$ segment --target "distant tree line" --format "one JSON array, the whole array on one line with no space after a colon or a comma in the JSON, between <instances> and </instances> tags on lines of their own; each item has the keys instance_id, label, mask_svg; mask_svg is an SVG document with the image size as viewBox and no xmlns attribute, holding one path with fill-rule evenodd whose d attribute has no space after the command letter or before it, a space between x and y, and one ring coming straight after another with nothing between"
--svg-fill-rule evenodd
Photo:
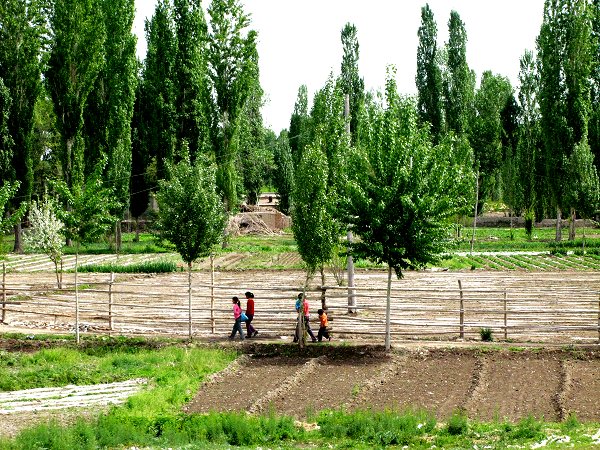
<instances>
[{"instance_id":1,"label":"distant tree line","mask_svg":"<svg viewBox=\"0 0 600 450\"><path fill-rule=\"evenodd\" d=\"M319 269L345 246L342 237L348 227L373 231L373 225L360 224L357 214L368 214L380 224L402 218L418 241L394 242L388 228L375 237L361 236L380 259L398 272L431 259L414 252L429 240L427 254L440 253L447 223L462 214L472 214L491 200L505 203L513 215L524 215L529 232L535 221L547 217L592 217L598 212L600 192L596 167L600 156L600 9L598 0L546 0L536 52L528 51L521 57L518 92L503 75L484 72L478 83L466 60L467 29L456 11L450 13L448 42L438 47L436 21L428 4L421 8L415 98L399 95L391 67L385 93L368 92L360 75L358 29L349 23L341 29L342 61L339 75L332 74L310 102L307 86L300 86L288 129L277 134L264 126L261 114L264 94L259 79L257 36L239 0L213 0L206 9L199 0L158 0L153 16L145 24L147 51L144 61L135 59L136 38L132 33L134 0L5 0L0 6L0 177L11 197L6 200L3 222L14 227L15 251L21 251L21 205L59 193L55 180L74 197L96 176L105 189L118 243L121 220L127 210L136 219L146 210L150 193L157 193L177 173L205 173L174 168L180 163L209 167L225 211L236 212L242 202L256 203L261 190L269 185L278 192L280 210L293 216L294 232L305 261L311 270ZM452 173L462 190L450 189L427 204L414 197L434 192L447 181ZM392 193L400 198L379 197L381 210L373 209L374 196ZM403 248L404 252L387 254L384 246Z\"/></svg>"}]
</instances>

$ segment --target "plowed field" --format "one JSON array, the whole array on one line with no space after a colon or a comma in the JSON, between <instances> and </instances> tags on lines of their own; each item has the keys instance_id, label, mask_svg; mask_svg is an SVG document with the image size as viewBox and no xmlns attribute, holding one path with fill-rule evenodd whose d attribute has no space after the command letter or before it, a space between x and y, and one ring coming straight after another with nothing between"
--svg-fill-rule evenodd
<instances>
[{"instance_id":1,"label":"plowed field","mask_svg":"<svg viewBox=\"0 0 600 450\"><path fill-rule=\"evenodd\" d=\"M483 420L504 419L514 421L530 416L549 421L559 421L574 412L581 421L600 421L600 355L598 351L527 351L450 349L394 352L390 354L367 352L353 354L345 350L342 356L331 350L322 355L309 358L295 357L244 356L223 372L204 384L194 399L186 408L188 412L229 411L267 412L273 411L303 419L322 409L343 408L350 411L360 409L385 410L424 409L434 413L440 421L446 419L457 409L463 409L470 418Z\"/></svg>"}]
</instances>

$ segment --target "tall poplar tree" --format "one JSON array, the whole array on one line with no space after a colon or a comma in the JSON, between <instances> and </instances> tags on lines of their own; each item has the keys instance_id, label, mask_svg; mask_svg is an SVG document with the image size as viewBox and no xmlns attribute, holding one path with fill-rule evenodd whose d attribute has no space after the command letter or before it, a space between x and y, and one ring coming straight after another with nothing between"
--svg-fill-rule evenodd
<instances>
[{"instance_id":1,"label":"tall poplar tree","mask_svg":"<svg viewBox=\"0 0 600 450\"><path fill-rule=\"evenodd\" d=\"M188 147L192 163L199 152L204 154L207 147L210 148L210 143L207 126L207 119L203 105L208 99L208 84L206 62L207 34L207 24L200 0L174 0L174 16L176 43L176 51L173 72L173 77L175 92L175 109L177 113L176 131L178 150Z\"/></svg>"},{"instance_id":2,"label":"tall poplar tree","mask_svg":"<svg viewBox=\"0 0 600 450\"><path fill-rule=\"evenodd\" d=\"M475 78L468 66L466 55L467 36L465 26L456 10L451 12L450 19L448 23L449 31L449 39L447 45L447 69L448 75L444 85L444 102L447 131L451 131L460 136L468 133L468 124L472 114L475 83Z\"/></svg>"},{"instance_id":3,"label":"tall poplar tree","mask_svg":"<svg viewBox=\"0 0 600 450\"><path fill-rule=\"evenodd\" d=\"M34 107L42 89L42 48L47 35L46 21L44 14L44 2L40 0L4 0L0 5L0 77L11 99L10 103L3 103L9 106L6 124L8 134L13 145L2 149L3 156L8 159L0 163L0 179L7 181L19 181L19 190L9 204L9 213L14 212L22 203L30 201L33 185L33 165L32 156L34 120ZM17 222L14 229L14 252L22 252L21 235L21 223Z\"/></svg>"},{"instance_id":4,"label":"tall poplar tree","mask_svg":"<svg viewBox=\"0 0 600 450\"><path fill-rule=\"evenodd\" d=\"M273 178L273 182L279 196L279 210L285 214L289 214L291 205L291 198L294 185L294 168L292 158L291 150L288 137L288 132L283 129L277 139L276 146L274 152L274 160L275 168Z\"/></svg>"},{"instance_id":5,"label":"tall poplar tree","mask_svg":"<svg viewBox=\"0 0 600 450\"><path fill-rule=\"evenodd\" d=\"M474 152L475 160L479 170L480 180L480 201L483 202L488 199L497 198L497 192L499 188L497 184L497 176L503 160L502 145L503 124L501 115L507 104L512 92L510 82L504 77L493 74L489 71L485 71L482 76L479 90L475 93L474 104L475 113L471 118L469 127L470 131L470 142Z\"/></svg>"},{"instance_id":6,"label":"tall poplar tree","mask_svg":"<svg viewBox=\"0 0 600 450\"><path fill-rule=\"evenodd\" d=\"M145 23L145 30L147 45L147 51L142 72L139 105L139 121L138 134L141 150L148 158L148 164L153 160L156 167L156 180L167 178L165 166L173 162L176 145L176 84L174 80L174 72L176 49L176 42L173 21L173 13L169 0L159 0L151 19Z\"/></svg>"},{"instance_id":7,"label":"tall poplar tree","mask_svg":"<svg viewBox=\"0 0 600 450\"><path fill-rule=\"evenodd\" d=\"M561 228L562 212L572 206L565 195L568 189L569 180L566 170L566 163L577 144L587 145L587 124L590 106L591 45L591 22L589 6L587 0L546 0L544 7L544 17L537 43L538 47L540 82L539 92L542 133L544 144L545 175L552 195L552 205L556 212L556 240L560 241L562 237Z\"/></svg>"},{"instance_id":8,"label":"tall poplar tree","mask_svg":"<svg viewBox=\"0 0 600 450\"><path fill-rule=\"evenodd\" d=\"M421 8L421 25L418 31L419 43L417 51L417 64L416 85L418 93L418 101L417 105L420 122L430 124L431 133L434 143L439 142L441 136L443 124L443 111L442 78L437 49L437 27L433 13L428 4Z\"/></svg>"},{"instance_id":9,"label":"tall poplar tree","mask_svg":"<svg viewBox=\"0 0 600 450\"><path fill-rule=\"evenodd\" d=\"M521 56L519 78L520 86L518 95L519 103L519 120L521 125L519 129L519 135L516 153L518 172L517 180L519 180L518 196L525 219L525 228L527 235L531 237L536 205L541 202L542 195L539 190L542 184L536 176L537 168L540 163L540 145L539 118L539 105L537 101L537 94L539 81L536 69L534 56L531 51L527 51Z\"/></svg>"},{"instance_id":10,"label":"tall poplar tree","mask_svg":"<svg viewBox=\"0 0 600 450\"><path fill-rule=\"evenodd\" d=\"M356 145L357 137L358 123L360 115L360 111L364 103L364 81L360 76L358 67L359 55L359 45L357 35L357 29L355 25L347 23L341 31L341 40L343 48L343 53L341 65L340 83L343 93L349 95L350 111L350 130L352 143Z\"/></svg>"},{"instance_id":11,"label":"tall poplar tree","mask_svg":"<svg viewBox=\"0 0 600 450\"><path fill-rule=\"evenodd\" d=\"M48 89L52 97L62 144L60 154L63 178L70 188L83 184L85 163L84 154L84 145L82 136L83 114L89 95L93 88L97 77L104 64L104 44L106 36L103 14L97 13L103 9L100 0L55 0L50 20L52 35L48 65L45 75Z\"/></svg>"},{"instance_id":12,"label":"tall poplar tree","mask_svg":"<svg viewBox=\"0 0 600 450\"><path fill-rule=\"evenodd\" d=\"M118 220L116 230L116 246L120 249L120 220L129 205L129 182L131 175L131 160L132 156L131 127L137 80L136 71L138 67L135 54L137 40L132 31L135 9L134 0L103 0L102 11L107 34L110 38L105 41L103 67L98 76L84 115L84 127L86 144L86 172L90 174L104 153L108 158L104 179L106 183L112 187L122 210L112 212Z\"/></svg>"},{"instance_id":13,"label":"tall poplar tree","mask_svg":"<svg viewBox=\"0 0 600 450\"><path fill-rule=\"evenodd\" d=\"M249 15L245 13L239 0L213 0L208 8L210 20L208 59L208 71L211 84L211 102L207 102L207 117L209 117L211 141L217 164L217 185L225 201L226 209L231 212L235 207L238 199L235 175L235 162L238 156L234 144L234 139L238 130L239 118L253 83L258 64L258 54L256 48L257 32L248 29L250 22Z\"/></svg>"},{"instance_id":14,"label":"tall poplar tree","mask_svg":"<svg viewBox=\"0 0 600 450\"><path fill-rule=\"evenodd\" d=\"M294 107L290 120L289 135L288 137L294 168L298 167L302 154L303 150L308 143L310 138L309 135L310 131L308 109L308 91L306 85L301 85L298 90L297 98Z\"/></svg>"}]
</instances>

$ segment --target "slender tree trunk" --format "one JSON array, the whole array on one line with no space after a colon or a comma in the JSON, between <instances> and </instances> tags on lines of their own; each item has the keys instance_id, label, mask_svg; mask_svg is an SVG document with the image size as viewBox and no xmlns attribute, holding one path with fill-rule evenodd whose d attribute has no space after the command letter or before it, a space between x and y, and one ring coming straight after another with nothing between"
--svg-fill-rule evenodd
<instances>
[{"instance_id":1,"label":"slender tree trunk","mask_svg":"<svg viewBox=\"0 0 600 450\"><path fill-rule=\"evenodd\" d=\"M321 305L322 309L327 310L326 302L325 287L325 273L324 268L322 265L320 269L321 279L321 290L322 294L321 299Z\"/></svg>"},{"instance_id":2,"label":"slender tree trunk","mask_svg":"<svg viewBox=\"0 0 600 450\"><path fill-rule=\"evenodd\" d=\"M561 224L562 220L562 212L561 210L558 206L557 209L556 227L555 232L555 241L559 243L562 239L562 228Z\"/></svg>"},{"instance_id":3,"label":"slender tree trunk","mask_svg":"<svg viewBox=\"0 0 600 450\"><path fill-rule=\"evenodd\" d=\"M476 177L476 194L473 223L472 240L471 238L470 252L472 255L473 251L474 243L476 232L476 228L478 211L479 189L479 172L478 170Z\"/></svg>"},{"instance_id":4,"label":"slender tree trunk","mask_svg":"<svg viewBox=\"0 0 600 450\"><path fill-rule=\"evenodd\" d=\"M391 332L390 327L391 329L391 287L392 267L388 264L388 281L387 288L386 311L386 329L385 346L385 350L389 352L391 345Z\"/></svg>"},{"instance_id":5,"label":"slender tree trunk","mask_svg":"<svg viewBox=\"0 0 600 450\"><path fill-rule=\"evenodd\" d=\"M134 242L139 242L139 218L136 217L135 220L135 233Z\"/></svg>"},{"instance_id":6,"label":"slender tree trunk","mask_svg":"<svg viewBox=\"0 0 600 450\"><path fill-rule=\"evenodd\" d=\"M570 212L569 234L569 241L573 241L575 240L576 230L576 221L575 223L576 217L576 213L575 208L571 207Z\"/></svg>"},{"instance_id":7,"label":"slender tree trunk","mask_svg":"<svg viewBox=\"0 0 600 450\"><path fill-rule=\"evenodd\" d=\"M22 228L21 221L20 221L15 224L14 229L14 243L13 252L18 254L22 254L23 252L22 237Z\"/></svg>"},{"instance_id":8,"label":"slender tree trunk","mask_svg":"<svg viewBox=\"0 0 600 450\"><path fill-rule=\"evenodd\" d=\"M115 230L115 248L117 253L120 253L122 246L122 224L121 220L116 221Z\"/></svg>"}]
</instances>

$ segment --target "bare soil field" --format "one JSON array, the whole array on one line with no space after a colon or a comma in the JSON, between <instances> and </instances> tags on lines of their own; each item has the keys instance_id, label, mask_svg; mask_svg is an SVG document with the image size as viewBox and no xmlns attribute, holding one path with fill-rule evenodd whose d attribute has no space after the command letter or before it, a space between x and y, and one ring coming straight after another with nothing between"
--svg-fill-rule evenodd
<instances>
[{"instance_id":1,"label":"bare soil field","mask_svg":"<svg viewBox=\"0 0 600 450\"><path fill-rule=\"evenodd\" d=\"M435 414L438 420L445 420L458 410L463 410L471 418L485 421L494 419L514 421L530 416L549 421L560 421L574 413L580 421L600 422L600 352L593 350L566 351L562 350L513 351L505 350L447 349L398 350L389 354L379 351L366 351L328 348L320 356L315 349L312 357L251 355L242 357L226 370L203 385L192 402L185 409L189 412L227 411L269 412L290 415L302 420L323 409L366 410L426 410Z\"/></svg>"}]
</instances>

